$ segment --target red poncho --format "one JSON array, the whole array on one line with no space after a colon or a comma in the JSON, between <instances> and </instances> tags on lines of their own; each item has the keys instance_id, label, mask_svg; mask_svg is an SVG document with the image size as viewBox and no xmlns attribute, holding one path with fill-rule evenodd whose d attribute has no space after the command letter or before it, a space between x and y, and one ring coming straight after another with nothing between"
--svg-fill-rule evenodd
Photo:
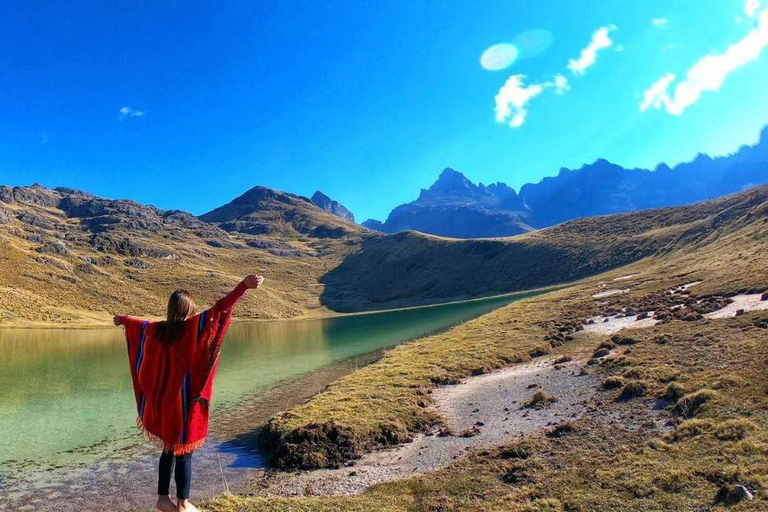
<instances>
[{"instance_id":1,"label":"red poncho","mask_svg":"<svg viewBox=\"0 0 768 512\"><path fill-rule=\"evenodd\" d=\"M138 414L137 424L150 439L162 442L164 451L171 451L176 455L191 452L204 444L208 429L210 400L222 342L230 321L234 305L247 288L242 282L228 295L216 303L212 308L186 320L181 337L171 345L160 342L157 332L158 323L124 316L120 316L120 323L125 326L129 360Z\"/></svg>"}]
</instances>

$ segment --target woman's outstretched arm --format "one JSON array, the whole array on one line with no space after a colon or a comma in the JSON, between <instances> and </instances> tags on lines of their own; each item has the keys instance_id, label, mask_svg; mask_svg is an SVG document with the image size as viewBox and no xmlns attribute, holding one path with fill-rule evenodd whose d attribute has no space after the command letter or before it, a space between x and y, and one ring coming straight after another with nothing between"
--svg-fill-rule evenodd
<instances>
[{"instance_id":1,"label":"woman's outstretched arm","mask_svg":"<svg viewBox=\"0 0 768 512\"><path fill-rule=\"evenodd\" d=\"M118 326L125 325L126 321L128 320L129 316L124 314L120 314L122 315L117 315L113 317L113 322L115 326Z\"/></svg>"},{"instance_id":2,"label":"woman's outstretched arm","mask_svg":"<svg viewBox=\"0 0 768 512\"><path fill-rule=\"evenodd\" d=\"M217 308L222 311L228 311L232 309L238 301L248 289L257 289L262 285L264 278L259 275L248 275L234 289L216 303Z\"/></svg>"}]
</instances>

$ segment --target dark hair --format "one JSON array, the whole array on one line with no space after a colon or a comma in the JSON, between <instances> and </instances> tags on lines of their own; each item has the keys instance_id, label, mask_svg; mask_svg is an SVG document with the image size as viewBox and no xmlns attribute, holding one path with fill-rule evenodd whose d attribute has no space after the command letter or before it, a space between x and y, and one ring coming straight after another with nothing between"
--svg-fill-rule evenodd
<instances>
[{"instance_id":1,"label":"dark hair","mask_svg":"<svg viewBox=\"0 0 768 512\"><path fill-rule=\"evenodd\" d=\"M170 297L168 303L166 320L159 323L157 327L160 341L165 344L172 345L179 339L183 331L185 320L190 317L195 315L197 307L189 292L185 290L176 290Z\"/></svg>"}]
</instances>

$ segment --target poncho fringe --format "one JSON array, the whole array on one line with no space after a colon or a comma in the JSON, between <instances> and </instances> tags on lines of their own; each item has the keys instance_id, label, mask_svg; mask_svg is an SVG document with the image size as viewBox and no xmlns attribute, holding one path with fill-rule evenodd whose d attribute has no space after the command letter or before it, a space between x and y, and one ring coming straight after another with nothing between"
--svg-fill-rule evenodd
<instances>
[{"instance_id":1,"label":"poncho fringe","mask_svg":"<svg viewBox=\"0 0 768 512\"><path fill-rule=\"evenodd\" d=\"M137 409L136 425L147 439L165 451L177 455L189 453L204 445L208 431L210 400L222 342L230 322L234 305L247 288L242 282L235 290L219 301L212 308L186 320L180 338L171 344L163 343L158 334L158 324L125 316L119 318L125 329L131 373Z\"/></svg>"}]
</instances>

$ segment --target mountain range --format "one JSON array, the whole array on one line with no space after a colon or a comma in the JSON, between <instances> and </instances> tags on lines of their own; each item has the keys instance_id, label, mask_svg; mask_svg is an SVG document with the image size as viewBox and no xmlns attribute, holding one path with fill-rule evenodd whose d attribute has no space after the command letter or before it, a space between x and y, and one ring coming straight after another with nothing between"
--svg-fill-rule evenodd
<instances>
[{"instance_id":1,"label":"mountain range","mask_svg":"<svg viewBox=\"0 0 768 512\"><path fill-rule=\"evenodd\" d=\"M314 199L257 186L218 208L197 217L179 210L165 210L128 200L107 199L69 188L0 186L0 325L58 324L83 325L108 322L111 313L125 311L146 315L161 313L168 293L180 285L192 291L201 303L209 303L250 270L268 274L270 287L243 302L241 315L268 319L320 315L336 311L356 311L433 303L534 288L580 278L635 261L720 240L727 234L738 244L763 240L768 208L768 186L752 188L738 194L688 206L647 210L653 205L680 203L766 181L766 135L764 131L760 143L725 158L700 157L672 169L661 166L654 171L624 170L603 160L523 188L519 194L505 184L475 185L458 172L449 170L414 203L398 208L386 223L459 237L473 235L497 237L507 232L526 232L513 238L459 240L414 232L384 234L352 223L328 196L316 194ZM576 215L587 217L545 228ZM644 209L608 217L599 214Z\"/></svg>"},{"instance_id":2,"label":"mountain range","mask_svg":"<svg viewBox=\"0 0 768 512\"><path fill-rule=\"evenodd\" d=\"M574 170L562 168L556 177L546 177L538 183L524 185L518 193L502 182L490 185L474 184L458 171L446 168L430 189L423 189L415 201L395 207L385 221L368 220L362 223L366 227L387 233L411 230L447 237L470 238L511 236L578 218L628 212L660 207L682 205L735 192L768 182L768 127L765 127L756 146L742 146L735 154L714 158L700 154L692 161L672 167L662 163L654 169L627 169L602 159Z\"/></svg>"}]
</instances>

